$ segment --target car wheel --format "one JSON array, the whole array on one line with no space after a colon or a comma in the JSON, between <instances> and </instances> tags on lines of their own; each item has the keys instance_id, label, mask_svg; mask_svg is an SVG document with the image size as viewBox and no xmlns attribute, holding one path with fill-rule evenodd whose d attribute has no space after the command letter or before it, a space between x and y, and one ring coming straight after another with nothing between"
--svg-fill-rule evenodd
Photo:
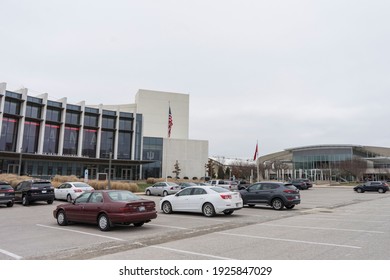
<instances>
[{"instance_id":1,"label":"car wheel","mask_svg":"<svg viewBox=\"0 0 390 280\"><path fill-rule=\"evenodd\" d=\"M383 188L379 188L378 191L378 193L384 193L385 192Z\"/></svg>"},{"instance_id":2,"label":"car wheel","mask_svg":"<svg viewBox=\"0 0 390 280\"><path fill-rule=\"evenodd\" d=\"M140 222L138 223L134 223L135 228L136 227L140 227L144 225L144 222Z\"/></svg>"},{"instance_id":3,"label":"car wheel","mask_svg":"<svg viewBox=\"0 0 390 280\"><path fill-rule=\"evenodd\" d=\"M202 213L203 211L204 216L208 217L212 217L216 214L214 206L210 203L205 203L207 204L204 204L202 208Z\"/></svg>"},{"instance_id":4,"label":"car wheel","mask_svg":"<svg viewBox=\"0 0 390 280\"><path fill-rule=\"evenodd\" d=\"M165 201L162 205L162 211L166 214L171 214L172 212L172 207L170 203L171 202Z\"/></svg>"},{"instance_id":5,"label":"car wheel","mask_svg":"<svg viewBox=\"0 0 390 280\"><path fill-rule=\"evenodd\" d=\"M164 197L168 195L168 192L166 191L164 191L163 194Z\"/></svg>"},{"instance_id":6,"label":"car wheel","mask_svg":"<svg viewBox=\"0 0 390 280\"><path fill-rule=\"evenodd\" d=\"M150 190L147 190L146 193L146 195L150 196L151 194Z\"/></svg>"},{"instance_id":7,"label":"car wheel","mask_svg":"<svg viewBox=\"0 0 390 280\"><path fill-rule=\"evenodd\" d=\"M288 209L292 209L296 206L294 205L290 205L288 206L284 206Z\"/></svg>"},{"instance_id":8,"label":"car wheel","mask_svg":"<svg viewBox=\"0 0 390 280\"><path fill-rule=\"evenodd\" d=\"M361 188L357 188L356 192L357 191L359 193L363 193L363 189Z\"/></svg>"},{"instance_id":9,"label":"car wheel","mask_svg":"<svg viewBox=\"0 0 390 280\"><path fill-rule=\"evenodd\" d=\"M110 227L110 223L109 219L106 214L101 214L98 218L98 226L101 231L109 231L111 226Z\"/></svg>"},{"instance_id":10,"label":"car wheel","mask_svg":"<svg viewBox=\"0 0 390 280\"><path fill-rule=\"evenodd\" d=\"M49 200L48 199L47 204L51 205L49 204L53 204L53 200Z\"/></svg>"},{"instance_id":11,"label":"car wheel","mask_svg":"<svg viewBox=\"0 0 390 280\"><path fill-rule=\"evenodd\" d=\"M252 208L253 206L254 208L255 204L248 204L248 206Z\"/></svg>"},{"instance_id":12,"label":"car wheel","mask_svg":"<svg viewBox=\"0 0 390 280\"><path fill-rule=\"evenodd\" d=\"M227 210L223 212L225 215L229 215L233 214L234 210Z\"/></svg>"},{"instance_id":13,"label":"car wheel","mask_svg":"<svg viewBox=\"0 0 390 280\"><path fill-rule=\"evenodd\" d=\"M22 198L22 205L25 206L29 205L29 201L26 195L25 194Z\"/></svg>"},{"instance_id":14,"label":"car wheel","mask_svg":"<svg viewBox=\"0 0 390 280\"><path fill-rule=\"evenodd\" d=\"M62 210L60 210L57 215L57 221L58 225L62 226L66 226L68 223L65 212Z\"/></svg>"},{"instance_id":15,"label":"car wheel","mask_svg":"<svg viewBox=\"0 0 390 280\"><path fill-rule=\"evenodd\" d=\"M276 198L274 199L273 199L271 204L272 204L273 209L278 210L282 210L284 206L283 201L281 199L277 198Z\"/></svg>"},{"instance_id":16,"label":"car wheel","mask_svg":"<svg viewBox=\"0 0 390 280\"><path fill-rule=\"evenodd\" d=\"M8 207L12 207L14 204L15 203L11 201L7 203L6 206Z\"/></svg>"},{"instance_id":17,"label":"car wheel","mask_svg":"<svg viewBox=\"0 0 390 280\"><path fill-rule=\"evenodd\" d=\"M72 198L70 194L68 194L67 197L67 202L71 203L72 202Z\"/></svg>"}]
</instances>

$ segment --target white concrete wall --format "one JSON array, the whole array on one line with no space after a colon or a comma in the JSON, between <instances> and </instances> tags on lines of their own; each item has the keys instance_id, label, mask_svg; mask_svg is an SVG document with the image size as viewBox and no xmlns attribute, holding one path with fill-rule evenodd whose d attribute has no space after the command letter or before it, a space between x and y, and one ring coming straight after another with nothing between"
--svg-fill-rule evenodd
<instances>
[{"instance_id":1,"label":"white concrete wall","mask_svg":"<svg viewBox=\"0 0 390 280\"><path fill-rule=\"evenodd\" d=\"M187 94L176 93L156 91L146 90L140 89L137 93L135 99L137 106L137 113L141 113L143 116L143 135L147 137L157 137L168 138L168 121L169 105L171 108L173 122L173 126L171 132L171 138L182 139L188 139L189 135L189 95Z\"/></svg>"},{"instance_id":2,"label":"white concrete wall","mask_svg":"<svg viewBox=\"0 0 390 280\"><path fill-rule=\"evenodd\" d=\"M174 171L174 166L177 160L179 164L181 171L179 177L182 178L186 176L191 180L194 176L199 178L205 175L205 165L208 161L208 141L204 140L193 140L179 139L165 138L163 144L164 148L163 155L163 165L162 176L164 177L168 176L175 177L175 174L171 172Z\"/></svg>"}]
</instances>

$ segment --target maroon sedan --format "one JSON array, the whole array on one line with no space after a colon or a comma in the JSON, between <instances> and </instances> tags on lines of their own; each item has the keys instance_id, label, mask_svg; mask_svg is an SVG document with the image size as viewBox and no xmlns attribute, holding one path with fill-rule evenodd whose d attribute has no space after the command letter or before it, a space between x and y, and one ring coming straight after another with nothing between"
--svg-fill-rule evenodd
<instances>
[{"instance_id":1,"label":"maroon sedan","mask_svg":"<svg viewBox=\"0 0 390 280\"><path fill-rule=\"evenodd\" d=\"M81 195L71 203L60 204L53 212L53 216L57 219L57 223L61 226L64 226L71 222L79 222L84 223L97 224L100 230L107 231L115 224L132 225L139 227L157 217L157 212L155 208L155 202L150 200L143 199L129 191L123 190L98 190L91 192L86 192Z\"/></svg>"}]
</instances>

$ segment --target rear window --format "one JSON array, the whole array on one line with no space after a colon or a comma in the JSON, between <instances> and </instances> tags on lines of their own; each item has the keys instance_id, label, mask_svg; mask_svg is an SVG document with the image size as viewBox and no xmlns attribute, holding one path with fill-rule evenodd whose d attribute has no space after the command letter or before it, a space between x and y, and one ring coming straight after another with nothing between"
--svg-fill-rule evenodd
<instances>
[{"instance_id":1,"label":"rear window","mask_svg":"<svg viewBox=\"0 0 390 280\"><path fill-rule=\"evenodd\" d=\"M221 193L228 192L230 191L226 189L221 187L211 187L210 189L218 193Z\"/></svg>"},{"instance_id":2,"label":"rear window","mask_svg":"<svg viewBox=\"0 0 390 280\"><path fill-rule=\"evenodd\" d=\"M1 184L0 186L0 190L7 190L14 189L9 185L5 184Z\"/></svg>"},{"instance_id":3,"label":"rear window","mask_svg":"<svg viewBox=\"0 0 390 280\"><path fill-rule=\"evenodd\" d=\"M294 190L297 188L292 184L285 184L284 186L289 189Z\"/></svg>"},{"instance_id":4,"label":"rear window","mask_svg":"<svg viewBox=\"0 0 390 280\"><path fill-rule=\"evenodd\" d=\"M113 192L109 192L108 194L111 200L116 201L133 201L140 200L140 197L139 197L131 192L127 191L115 191Z\"/></svg>"},{"instance_id":5,"label":"rear window","mask_svg":"<svg viewBox=\"0 0 390 280\"><path fill-rule=\"evenodd\" d=\"M73 183L75 187L80 188L91 188L91 186L85 183L81 182L77 182Z\"/></svg>"},{"instance_id":6,"label":"rear window","mask_svg":"<svg viewBox=\"0 0 390 280\"><path fill-rule=\"evenodd\" d=\"M52 187L51 183L49 182L33 182L32 186L40 188L48 187Z\"/></svg>"}]
</instances>

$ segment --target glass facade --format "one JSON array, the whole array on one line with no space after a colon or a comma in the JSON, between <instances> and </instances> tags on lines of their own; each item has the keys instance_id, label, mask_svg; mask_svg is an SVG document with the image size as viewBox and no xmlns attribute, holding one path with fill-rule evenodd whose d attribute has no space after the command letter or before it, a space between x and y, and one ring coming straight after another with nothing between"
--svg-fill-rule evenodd
<instances>
[{"instance_id":1,"label":"glass facade","mask_svg":"<svg viewBox=\"0 0 390 280\"><path fill-rule=\"evenodd\" d=\"M19 119L3 117L1 133L0 142L0 150L5 151L9 151L16 152L17 135L18 129Z\"/></svg>"},{"instance_id":2,"label":"glass facade","mask_svg":"<svg viewBox=\"0 0 390 280\"><path fill-rule=\"evenodd\" d=\"M348 147L344 148L331 148L315 149L301 150L293 151L293 157L294 169L301 169L305 170L312 169L324 169L328 168L345 160L352 159L353 155L352 147Z\"/></svg>"},{"instance_id":3,"label":"glass facade","mask_svg":"<svg viewBox=\"0 0 390 280\"><path fill-rule=\"evenodd\" d=\"M143 158L146 160L152 160L156 162L152 163L146 164L143 167L143 178L149 178L151 177L156 178L162 178L162 171L163 149L163 138L144 137L143 146Z\"/></svg>"}]
</instances>

